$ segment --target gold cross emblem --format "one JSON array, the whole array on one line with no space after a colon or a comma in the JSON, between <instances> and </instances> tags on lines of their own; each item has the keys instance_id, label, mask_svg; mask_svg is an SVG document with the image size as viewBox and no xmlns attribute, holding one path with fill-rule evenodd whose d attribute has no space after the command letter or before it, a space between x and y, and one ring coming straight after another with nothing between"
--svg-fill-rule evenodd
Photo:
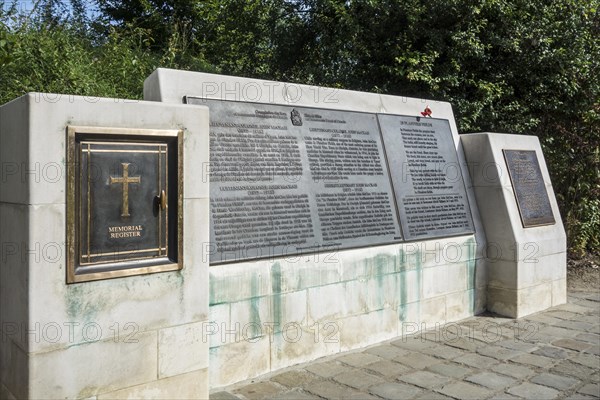
<instances>
[{"instance_id":1,"label":"gold cross emblem","mask_svg":"<svg viewBox=\"0 0 600 400\"><path fill-rule=\"evenodd\" d=\"M141 176L133 177L129 177L129 167L130 163L122 163L123 169L123 177L110 177L110 184L118 183L122 184L123 195L122 204L122 212L121 217L129 217L129 183L141 183Z\"/></svg>"}]
</instances>

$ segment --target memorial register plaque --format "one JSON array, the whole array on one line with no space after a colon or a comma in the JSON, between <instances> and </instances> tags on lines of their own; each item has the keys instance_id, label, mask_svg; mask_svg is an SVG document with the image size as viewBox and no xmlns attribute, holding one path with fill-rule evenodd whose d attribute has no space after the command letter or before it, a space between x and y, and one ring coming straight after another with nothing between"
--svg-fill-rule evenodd
<instances>
[{"instance_id":1,"label":"memorial register plaque","mask_svg":"<svg viewBox=\"0 0 600 400\"><path fill-rule=\"evenodd\" d=\"M546 225L550 225L555 223L554 217L537 157L536 152L532 150L510 150L504 149L503 152L511 181L523 227L525 228Z\"/></svg>"},{"instance_id":2,"label":"memorial register plaque","mask_svg":"<svg viewBox=\"0 0 600 400\"><path fill-rule=\"evenodd\" d=\"M67 219L68 217L68 272L67 281L70 283L178 269L181 267L181 223L180 219L182 184L180 177L181 143L182 131L148 130L134 130L115 128L69 127Z\"/></svg>"},{"instance_id":3,"label":"memorial register plaque","mask_svg":"<svg viewBox=\"0 0 600 400\"><path fill-rule=\"evenodd\" d=\"M210 264L216 264L241 260L326 251L419 239L473 233L473 225L448 121L428 118L429 127L410 138L403 131L418 118L306 107L207 99L187 96L183 100L189 104L207 105L210 110L210 171L211 237ZM421 169L414 163L417 158L419 163L436 163L437 169L427 168ZM426 145L426 155L419 155L414 146ZM448 183L448 171L453 175Z\"/></svg>"}]
</instances>

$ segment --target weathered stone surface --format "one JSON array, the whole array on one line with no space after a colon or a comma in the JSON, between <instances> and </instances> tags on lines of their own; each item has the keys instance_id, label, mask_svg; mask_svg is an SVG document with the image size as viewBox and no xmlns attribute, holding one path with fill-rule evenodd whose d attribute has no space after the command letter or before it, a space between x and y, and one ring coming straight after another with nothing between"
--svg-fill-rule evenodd
<instances>
[{"instance_id":1,"label":"weathered stone surface","mask_svg":"<svg viewBox=\"0 0 600 400\"><path fill-rule=\"evenodd\" d=\"M592 396L599 397L600 397L600 384L596 383L597 384L587 384L578 390L577 392L580 393Z\"/></svg>"},{"instance_id":2,"label":"weathered stone surface","mask_svg":"<svg viewBox=\"0 0 600 400\"><path fill-rule=\"evenodd\" d=\"M590 348L591 347L589 343L579 341L571 339L560 339L555 341L551 342L555 346L556 346L577 351L584 351Z\"/></svg>"},{"instance_id":3,"label":"weathered stone surface","mask_svg":"<svg viewBox=\"0 0 600 400\"><path fill-rule=\"evenodd\" d=\"M470 399L477 400L486 398L490 396L493 392L487 389L474 385L463 382L454 382L449 384L438 390L441 394L447 395L454 398L466 399Z\"/></svg>"},{"instance_id":4,"label":"weathered stone surface","mask_svg":"<svg viewBox=\"0 0 600 400\"><path fill-rule=\"evenodd\" d=\"M457 358L452 361L463 364L476 368L486 368L488 367L499 362L493 358L479 355L477 354L468 354Z\"/></svg>"},{"instance_id":5,"label":"weathered stone surface","mask_svg":"<svg viewBox=\"0 0 600 400\"><path fill-rule=\"evenodd\" d=\"M209 397L209 400L239 400L240 398L231 393L227 391L218 391L220 392L211 393Z\"/></svg>"},{"instance_id":6,"label":"weathered stone surface","mask_svg":"<svg viewBox=\"0 0 600 400\"><path fill-rule=\"evenodd\" d=\"M313 363L306 367L306 370L315 374L322 377L327 378L332 377L341 373L346 372L353 369L336 361L325 361L327 362Z\"/></svg>"},{"instance_id":7,"label":"weathered stone surface","mask_svg":"<svg viewBox=\"0 0 600 400\"><path fill-rule=\"evenodd\" d=\"M382 358L391 360L393 358L407 354L411 351L410 350L398 348L399 347L388 344L377 346L366 349L365 352Z\"/></svg>"},{"instance_id":8,"label":"weathered stone surface","mask_svg":"<svg viewBox=\"0 0 600 400\"><path fill-rule=\"evenodd\" d=\"M554 360L548 357L541 356L532 354L523 354L512 358L511 361L523 364L536 366L538 367L547 368L551 366L554 362Z\"/></svg>"},{"instance_id":9,"label":"weathered stone surface","mask_svg":"<svg viewBox=\"0 0 600 400\"><path fill-rule=\"evenodd\" d=\"M429 389L442 386L444 384L450 381L450 378L437 374L426 371L417 371L415 372L398 377L399 380L421 387Z\"/></svg>"},{"instance_id":10,"label":"weathered stone surface","mask_svg":"<svg viewBox=\"0 0 600 400\"><path fill-rule=\"evenodd\" d=\"M469 368L463 366L456 363L439 363L441 364L436 364L429 367L426 369L432 372L453 378L459 379L471 373L473 370Z\"/></svg>"},{"instance_id":11,"label":"weathered stone surface","mask_svg":"<svg viewBox=\"0 0 600 400\"><path fill-rule=\"evenodd\" d=\"M466 381L470 382L493 389L503 389L510 386L516 382L514 379L505 376L490 372L482 372L471 376L465 379Z\"/></svg>"},{"instance_id":12,"label":"weathered stone surface","mask_svg":"<svg viewBox=\"0 0 600 400\"><path fill-rule=\"evenodd\" d=\"M414 386L398 383L382 383L384 384L375 385L369 389L370 393L376 395L385 399L393 400L402 399L408 399L413 398L420 393L422 393L422 390Z\"/></svg>"},{"instance_id":13,"label":"weathered stone surface","mask_svg":"<svg viewBox=\"0 0 600 400\"><path fill-rule=\"evenodd\" d=\"M559 363L549 370L550 372L558 375L563 375L572 376L580 380L585 380L591 376L595 371L595 370L587 367L578 363L574 363L568 360L566 360Z\"/></svg>"},{"instance_id":14,"label":"weathered stone surface","mask_svg":"<svg viewBox=\"0 0 600 400\"><path fill-rule=\"evenodd\" d=\"M365 389L373 385L384 382L383 378L361 371L363 370L354 370L334 376L334 380L338 382L357 389Z\"/></svg>"},{"instance_id":15,"label":"weathered stone surface","mask_svg":"<svg viewBox=\"0 0 600 400\"><path fill-rule=\"evenodd\" d=\"M576 379L547 373L543 373L534 377L530 381L534 383L550 387L561 390L569 389L577 385L580 381Z\"/></svg>"},{"instance_id":16,"label":"weathered stone surface","mask_svg":"<svg viewBox=\"0 0 600 400\"><path fill-rule=\"evenodd\" d=\"M511 349L500 346L496 346L490 345L492 346L485 346L477 348L477 353L485 356L494 358L498 360L506 360L516 356L523 353L520 351Z\"/></svg>"},{"instance_id":17,"label":"weathered stone surface","mask_svg":"<svg viewBox=\"0 0 600 400\"><path fill-rule=\"evenodd\" d=\"M356 353L351 353L340 357L336 360L355 367L362 367L375 362L383 360L382 358L365 352L358 352Z\"/></svg>"},{"instance_id":18,"label":"weathered stone surface","mask_svg":"<svg viewBox=\"0 0 600 400\"><path fill-rule=\"evenodd\" d=\"M270 400L319 400L320 398L316 396L310 394L302 390L298 389L294 389L292 390L276 394L275 397L268 398Z\"/></svg>"},{"instance_id":19,"label":"weathered stone surface","mask_svg":"<svg viewBox=\"0 0 600 400\"><path fill-rule=\"evenodd\" d=\"M234 392L240 394L246 398L250 400L259 400L272 397L279 394L283 391L282 387L276 385L270 382L258 382L242 387Z\"/></svg>"},{"instance_id":20,"label":"weathered stone surface","mask_svg":"<svg viewBox=\"0 0 600 400\"><path fill-rule=\"evenodd\" d=\"M513 394L517 396L522 397L529 399L554 399L558 397L560 393L556 390L543 386L535 384L529 383L524 383L520 385L509 389L508 388L508 393Z\"/></svg>"},{"instance_id":21,"label":"weathered stone surface","mask_svg":"<svg viewBox=\"0 0 600 400\"><path fill-rule=\"evenodd\" d=\"M356 390L343 385L338 384L330 381L319 381L312 385L306 388L307 391L321 397L328 399L341 399L339 400L350 398L354 396L362 395L365 396L365 394Z\"/></svg>"},{"instance_id":22,"label":"weathered stone surface","mask_svg":"<svg viewBox=\"0 0 600 400\"><path fill-rule=\"evenodd\" d=\"M377 373L385 377L395 376L400 375L411 370L402 364L387 360L383 360L370 364L364 368Z\"/></svg>"},{"instance_id":23,"label":"weathered stone surface","mask_svg":"<svg viewBox=\"0 0 600 400\"><path fill-rule=\"evenodd\" d=\"M410 368L417 369L423 369L427 367L441 362L441 360L430 356L414 352L394 358L393 361L400 363Z\"/></svg>"},{"instance_id":24,"label":"weathered stone surface","mask_svg":"<svg viewBox=\"0 0 600 400\"><path fill-rule=\"evenodd\" d=\"M551 358L558 359L565 359L574 354L573 353L564 349L558 347L548 346L539 346L541 347L532 353L533 354Z\"/></svg>"},{"instance_id":25,"label":"weathered stone surface","mask_svg":"<svg viewBox=\"0 0 600 400\"><path fill-rule=\"evenodd\" d=\"M302 387L318 378L317 376L309 372L302 370L292 370L273 376L271 380L289 388L298 387Z\"/></svg>"},{"instance_id":26,"label":"weathered stone surface","mask_svg":"<svg viewBox=\"0 0 600 400\"><path fill-rule=\"evenodd\" d=\"M509 363L504 363L496 365L491 368L492 370L501 374L513 377L519 379L519 380L524 379L534 374L534 370L530 368L517 364Z\"/></svg>"}]
</instances>

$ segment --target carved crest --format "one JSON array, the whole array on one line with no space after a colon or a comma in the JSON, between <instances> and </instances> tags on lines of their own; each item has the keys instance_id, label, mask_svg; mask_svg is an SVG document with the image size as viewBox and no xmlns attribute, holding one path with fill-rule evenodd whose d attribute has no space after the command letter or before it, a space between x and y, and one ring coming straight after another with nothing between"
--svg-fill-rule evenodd
<instances>
[{"instance_id":1,"label":"carved crest","mask_svg":"<svg viewBox=\"0 0 600 400\"><path fill-rule=\"evenodd\" d=\"M291 120L293 125L296 126L302 126L303 124L303 123L300 112L295 109L294 108L291 112Z\"/></svg>"}]
</instances>

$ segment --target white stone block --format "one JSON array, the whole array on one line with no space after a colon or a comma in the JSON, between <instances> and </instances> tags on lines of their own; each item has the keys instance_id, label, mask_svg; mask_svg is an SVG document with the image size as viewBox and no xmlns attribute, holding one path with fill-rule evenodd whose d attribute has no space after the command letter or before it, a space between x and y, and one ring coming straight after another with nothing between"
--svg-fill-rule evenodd
<instances>
[{"instance_id":1,"label":"white stone block","mask_svg":"<svg viewBox=\"0 0 600 400\"><path fill-rule=\"evenodd\" d=\"M110 340L74 346L50 352L31 354L29 362L30 368L29 378L31 382L29 396L33 398L81 398L155 380L157 372L157 333L154 331L136 334L135 340L126 343Z\"/></svg>"},{"instance_id":2,"label":"white stone block","mask_svg":"<svg viewBox=\"0 0 600 400\"><path fill-rule=\"evenodd\" d=\"M115 400L120 399L127 400L150 399L162 399L166 400L173 399L208 399L209 394L208 379L208 368L151 382L108 393L104 393L97 396L97 400Z\"/></svg>"},{"instance_id":3,"label":"white stone block","mask_svg":"<svg viewBox=\"0 0 600 400\"><path fill-rule=\"evenodd\" d=\"M307 362L322 357L340 352L340 330L337 322L329 322L327 323L316 323L311 326L301 326L298 324L288 324L281 332L274 334L271 346L271 371L273 371L303 362Z\"/></svg>"},{"instance_id":4,"label":"white stone block","mask_svg":"<svg viewBox=\"0 0 600 400\"><path fill-rule=\"evenodd\" d=\"M384 309L373 312L349 317L335 321L339 326L340 331L341 351L345 351L362 347L390 339L396 336L398 331L398 320L397 311L390 309Z\"/></svg>"},{"instance_id":5,"label":"white stone block","mask_svg":"<svg viewBox=\"0 0 600 400\"><path fill-rule=\"evenodd\" d=\"M247 341L242 341L210 349L209 368L210 379L209 379L211 390L221 387L269 372L270 370L270 345L268 336L264 336L251 342Z\"/></svg>"},{"instance_id":6,"label":"white stone block","mask_svg":"<svg viewBox=\"0 0 600 400\"><path fill-rule=\"evenodd\" d=\"M158 331L158 378L160 379L203 369L208 367L208 347L205 332L205 321L168 328L165 328Z\"/></svg>"}]
</instances>

